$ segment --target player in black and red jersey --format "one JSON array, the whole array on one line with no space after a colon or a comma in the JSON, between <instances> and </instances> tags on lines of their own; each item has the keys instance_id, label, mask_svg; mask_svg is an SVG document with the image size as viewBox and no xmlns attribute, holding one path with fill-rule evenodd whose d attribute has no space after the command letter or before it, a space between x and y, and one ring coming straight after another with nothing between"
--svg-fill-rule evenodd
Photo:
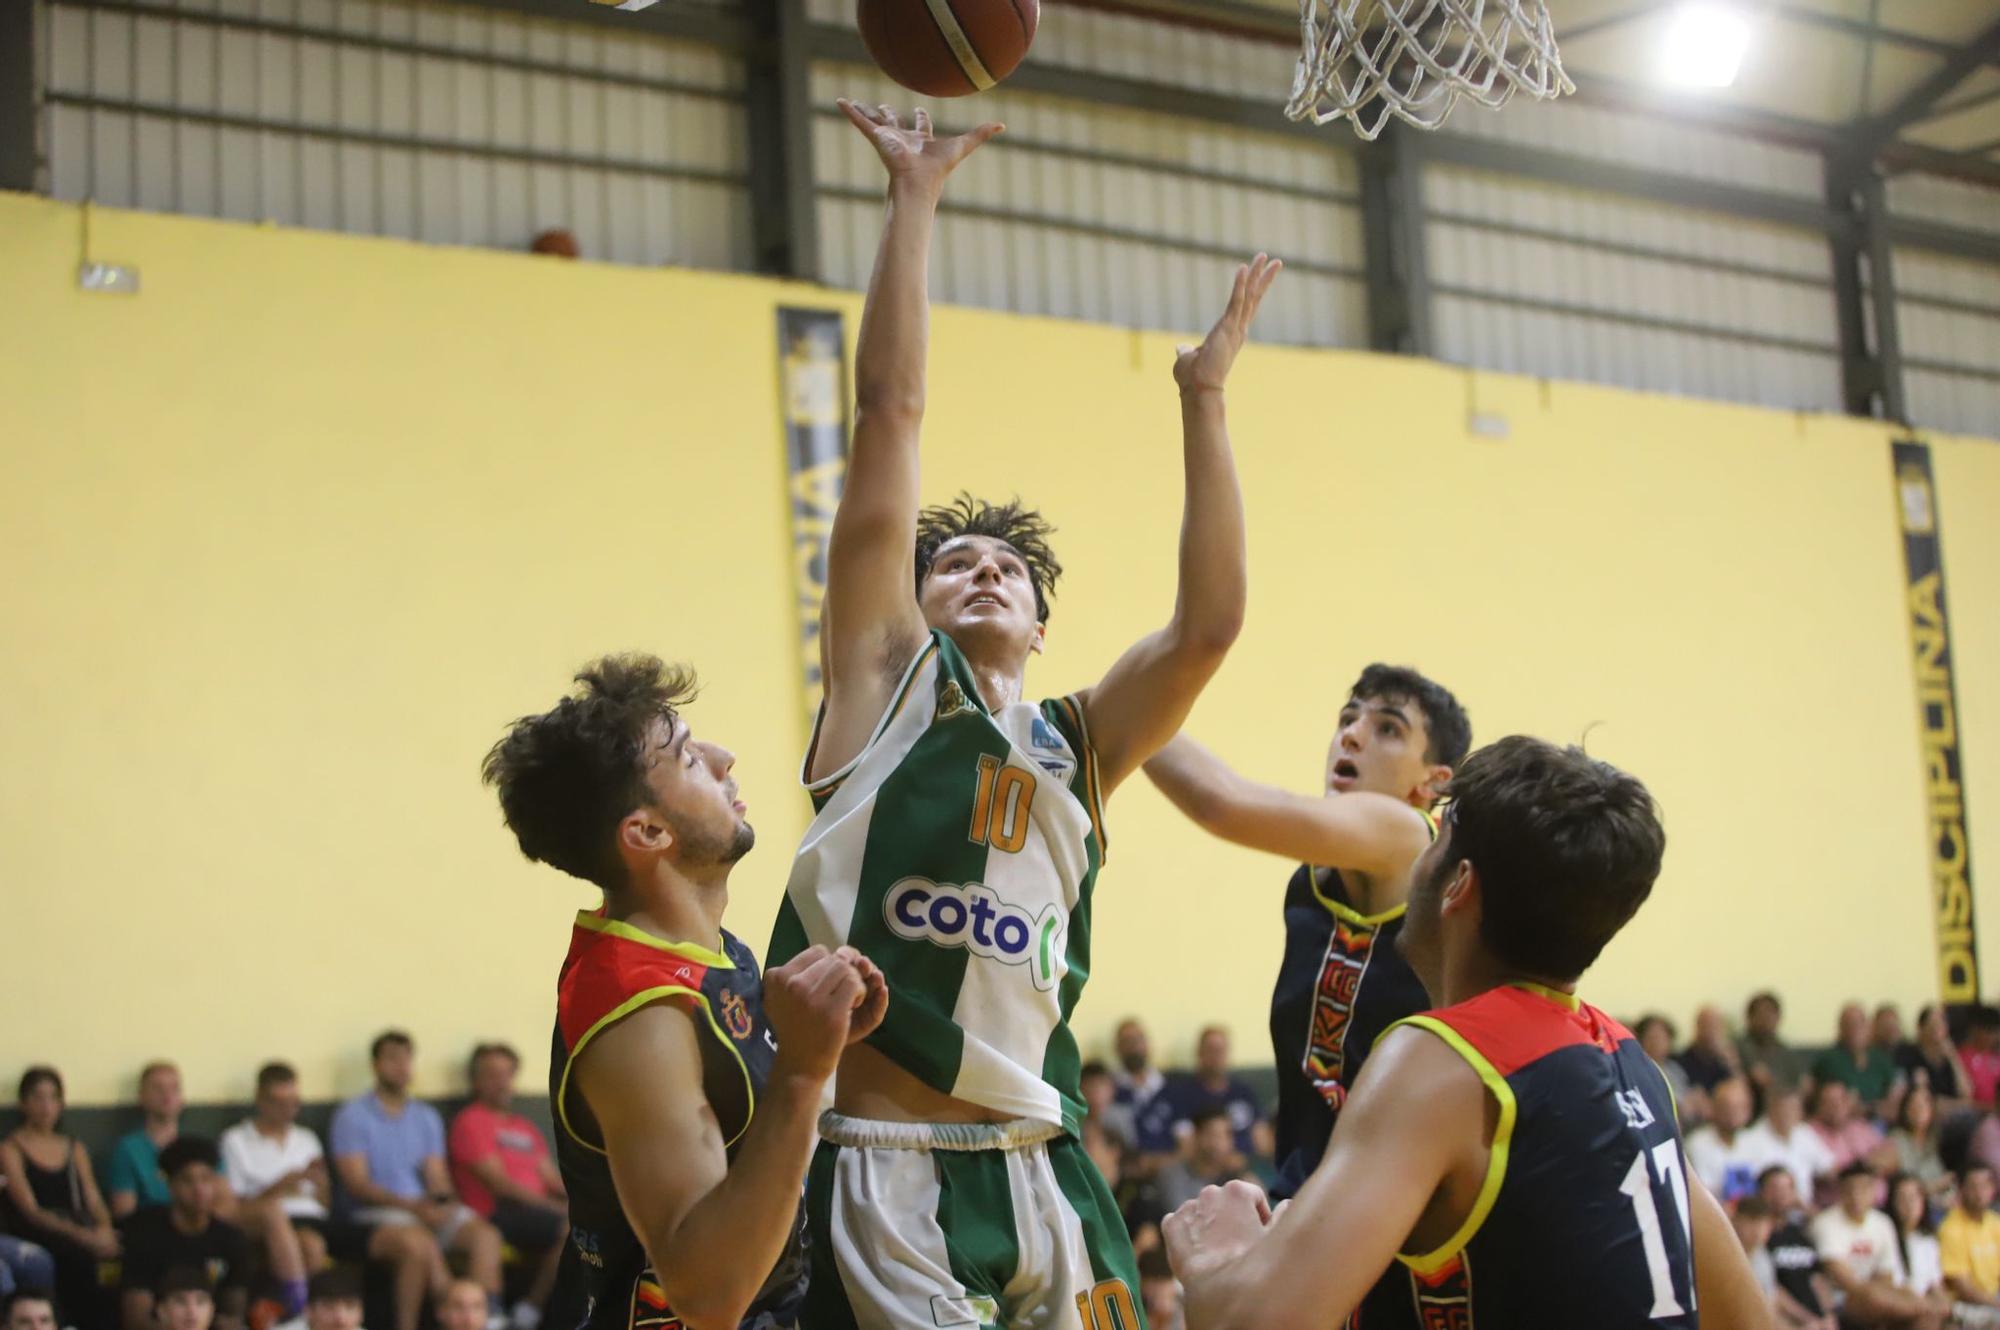
<instances>
[{"instance_id":1,"label":"player in black and red jersey","mask_svg":"<svg viewBox=\"0 0 2000 1330\"><path fill-rule=\"evenodd\" d=\"M1437 1007L1389 1029L1345 1104L1321 1164L1294 1200L1274 1217L1252 1185L1211 1188L1168 1219L1164 1234L1185 1294L1189 1330L1341 1325L1393 1258L1412 1269L1420 1322L1442 1328L1532 1326L1539 1330L1696 1330L1697 1310L1710 1329L1767 1326L1766 1308L1726 1216L1686 1168L1670 1090L1629 1031L1575 997L1576 981L1651 893L1666 840L1650 795L1638 780L1581 752L1515 736L1471 755L1450 781L1439 837L1416 862L1401 945Z\"/></svg>"}]
</instances>

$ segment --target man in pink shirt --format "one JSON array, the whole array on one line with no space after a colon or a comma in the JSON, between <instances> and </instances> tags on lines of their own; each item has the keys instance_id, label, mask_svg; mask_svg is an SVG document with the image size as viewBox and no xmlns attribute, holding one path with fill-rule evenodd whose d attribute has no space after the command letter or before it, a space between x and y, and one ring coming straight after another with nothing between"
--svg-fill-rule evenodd
<instances>
[{"instance_id":1,"label":"man in pink shirt","mask_svg":"<svg viewBox=\"0 0 2000 1330\"><path fill-rule=\"evenodd\" d=\"M1970 1082L1970 1097L1974 1105L1981 1108L1994 1107L1996 1086L2000 1086L2000 1012L1982 1004L1969 1012L1965 1042L1960 1048L1960 1057Z\"/></svg>"},{"instance_id":2,"label":"man in pink shirt","mask_svg":"<svg viewBox=\"0 0 2000 1330\"><path fill-rule=\"evenodd\" d=\"M492 1222L512 1248L538 1261L535 1280L526 1297L512 1311L515 1330L535 1330L554 1284L559 1257L568 1232L567 1197L545 1139L533 1122L511 1110L513 1083L520 1062L512 1047L497 1043L476 1047L469 1063L473 1099L452 1121L448 1143L450 1165L460 1197L476 1213Z\"/></svg>"},{"instance_id":3,"label":"man in pink shirt","mask_svg":"<svg viewBox=\"0 0 2000 1330\"><path fill-rule=\"evenodd\" d=\"M1837 1202L1836 1178L1851 1164L1861 1162L1888 1169L1895 1167L1893 1151L1883 1134L1860 1112L1853 1092L1840 1081L1823 1081L1815 1087L1811 1100L1811 1128L1826 1147L1831 1161L1831 1173L1817 1178L1814 1195L1819 1208L1823 1209Z\"/></svg>"}]
</instances>

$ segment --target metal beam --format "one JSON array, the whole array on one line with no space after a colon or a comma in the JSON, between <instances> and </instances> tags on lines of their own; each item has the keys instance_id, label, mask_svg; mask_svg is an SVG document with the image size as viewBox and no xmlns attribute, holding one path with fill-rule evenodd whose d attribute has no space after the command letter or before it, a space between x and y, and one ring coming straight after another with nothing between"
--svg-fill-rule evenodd
<instances>
[{"instance_id":1,"label":"metal beam","mask_svg":"<svg viewBox=\"0 0 2000 1330\"><path fill-rule=\"evenodd\" d=\"M1824 167L1828 205L1852 219L1852 228L1831 237L1832 271L1844 406L1850 415L1904 421L1908 418L1897 318L1890 231L1886 224L1883 179L1866 161L1840 154L1829 154Z\"/></svg>"},{"instance_id":2,"label":"metal beam","mask_svg":"<svg viewBox=\"0 0 2000 1330\"><path fill-rule=\"evenodd\" d=\"M1856 122L1851 129L1852 150L1858 155L1871 155L1891 141L1903 127L1918 119L1980 67L2000 57L2000 19L1996 21L1946 59L1937 69L1906 92L1885 112Z\"/></svg>"},{"instance_id":3,"label":"metal beam","mask_svg":"<svg viewBox=\"0 0 2000 1330\"><path fill-rule=\"evenodd\" d=\"M1367 314L1370 347L1374 350L1428 356L1435 352L1426 235L1421 158L1410 147L1412 128L1395 122L1360 152L1362 230L1366 260Z\"/></svg>"},{"instance_id":4,"label":"metal beam","mask_svg":"<svg viewBox=\"0 0 2000 1330\"><path fill-rule=\"evenodd\" d=\"M745 108L749 157L749 186L754 266L761 272L812 281L819 280L820 268L813 154L813 125L810 83L809 20L803 0L749 0L744 9L752 26L753 42L746 56Z\"/></svg>"},{"instance_id":5,"label":"metal beam","mask_svg":"<svg viewBox=\"0 0 2000 1330\"><path fill-rule=\"evenodd\" d=\"M1914 119L1911 124L1927 122L1948 117L1966 110L1974 109L2000 100L2000 86L1995 86L1984 91L1951 101L1941 102Z\"/></svg>"},{"instance_id":6,"label":"metal beam","mask_svg":"<svg viewBox=\"0 0 2000 1330\"><path fill-rule=\"evenodd\" d=\"M1980 262L2000 265L2000 232L1974 231L1926 221L1891 216L1885 219L1885 226L1890 239L1896 244Z\"/></svg>"},{"instance_id":7,"label":"metal beam","mask_svg":"<svg viewBox=\"0 0 2000 1330\"><path fill-rule=\"evenodd\" d=\"M1880 149L1876 159L1892 174L1913 170L2000 188L2000 163L1955 151L1935 148L1905 140L1899 140Z\"/></svg>"},{"instance_id":8,"label":"metal beam","mask_svg":"<svg viewBox=\"0 0 2000 1330\"><path fill-rule=\"evenodd\" d=\"M475 0L480 5L554 20L569 25L583 24L641 32L717 47L740 54L753 40L752 27L746 15L734 7L691 0L669 0L642 10L622 11L607 3L583 3L579 0Z\"/></svg>"},{"instance_id":9,"label":"metal beam","mask_svg":"<svg viewBox=\"0 0 2000 1330\"><path fill-rule=\"evenodd\" d=\"M0 189L33 192L38 184L39 154L35 55L37 47L34 0L0 0Z\"/></svg>"}]
</instances>

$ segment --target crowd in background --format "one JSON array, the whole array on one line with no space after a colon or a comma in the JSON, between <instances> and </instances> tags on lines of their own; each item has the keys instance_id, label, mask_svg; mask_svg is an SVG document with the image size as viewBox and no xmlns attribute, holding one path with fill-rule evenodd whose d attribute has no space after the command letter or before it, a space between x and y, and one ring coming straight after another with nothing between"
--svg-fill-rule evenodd
<instances>
[{"instance_id":1,"label":"crowd in background","mask_svg":"<svg viewBox=\"0 0 2000 1330\"><path fill-rule=\"evenodd\" d=\"M512 1106L518 1058L505 1044L480 1045L468 1061L472 1099L450 1122L410 1092L414 1046L406 1034L386 1032L371 1047L374 1086L336 1109L326 1143L301 1123L298 1076L281 1062L259 1070L252 1113L213 1141L182 1133L180 1075L168 1062L147 1066L139 1084L143 1126L118 1140L99 1171L84 1148L62 1130L63 1090L54 1068L32 1067L20 1081L21 1124L0 1143L0 1295L13 1294L1 1330L269 1330L358 1330L366 1275L393 1330L536 1330L567 1234L566 1197L542 1129ZM1704 1007L1685 1046L1667 1017L1645 1015L1631 1029L1676 1093L1688 1169L1725 1205L1781 1327L2000 1328L2000 1218L1993 1211L2000 1156L2000 1010L1973 1008L1955 1040L1940 1009L1924 1008L1909 1032L1895 1007L1842 1009L1832 1044L1810 1054L1783 1037L1779 999L1759 993L1734 1032L1719 1010ZM1151 1330L1179 1330L1180 1297L1161 1243L1160 1220L1206 1186L1236 1179L1271 1182L1274 1146L1266 1104L1236 1069L1227 1030L1202 1030L1188 1070L1158 1069L1143 1024L1129 1019L1116 1029L1114 1061L1083 1066L1083 1141L1118 1199L1132 1235Z\"/></svg>"}]
</instances>

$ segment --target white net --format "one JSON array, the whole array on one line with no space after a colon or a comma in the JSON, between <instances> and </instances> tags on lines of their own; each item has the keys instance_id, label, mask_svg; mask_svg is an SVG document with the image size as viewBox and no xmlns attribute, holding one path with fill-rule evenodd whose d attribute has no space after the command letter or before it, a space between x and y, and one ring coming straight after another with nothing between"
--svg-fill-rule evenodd
<instances>
[{"instance_id":1,"label":"white net","mask_svg":"<svg viewBox=\"0 0 2000 1330\"><path fill-rule=\"evenodd\" d=\"M1517 92L1542 100L1575 91L1563 68L1544 0L1300 0L1303 44L1286 113L1294 121L1348 118L1362 139L1374 140L1393 114L1425 130L1438 128L1460 96L1497 109Z\"/></svg>"}]
</instances>

